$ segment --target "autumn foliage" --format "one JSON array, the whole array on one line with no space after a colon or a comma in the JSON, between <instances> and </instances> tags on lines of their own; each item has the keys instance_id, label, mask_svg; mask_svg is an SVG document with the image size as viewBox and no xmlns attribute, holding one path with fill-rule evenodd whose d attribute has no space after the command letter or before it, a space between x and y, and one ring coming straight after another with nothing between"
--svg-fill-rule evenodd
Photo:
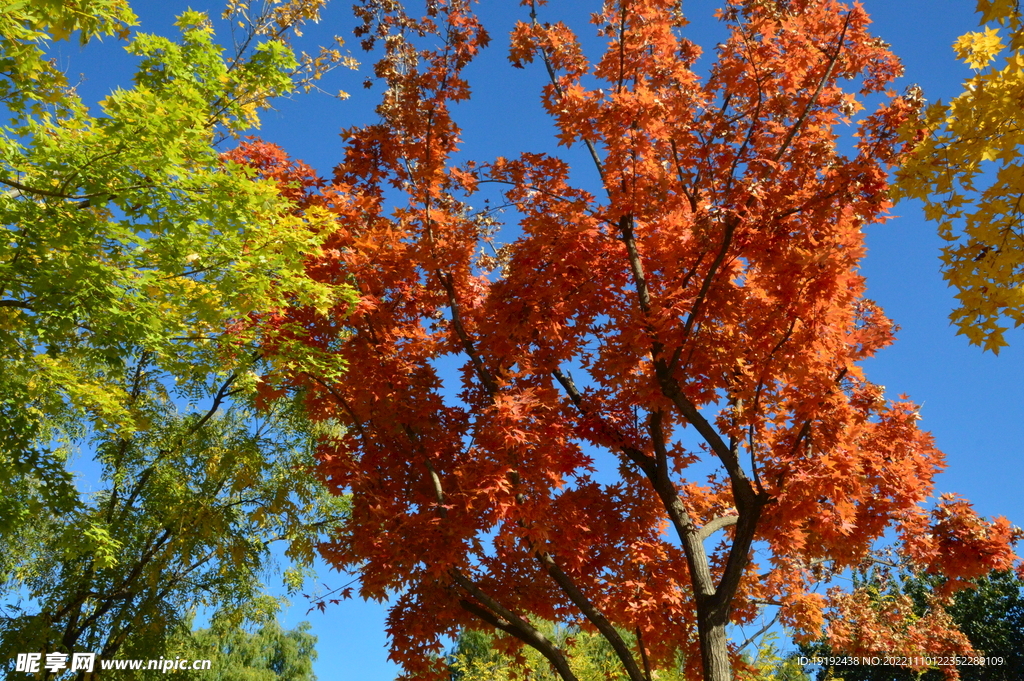
<instances>
[{"instance_id":1,"label":"autumn foliage","mask_svg":"<svg viewBox=\"0 0 1024 681\"><path fill-rule=\"evenodd\" d=\"M957 57L975 72L964 84L964 91L947 104L932 104L917 125L917 145L898 175L897 195L922 200L926 217L937 223L938 233L945 243L941 256L944 278L956 291L957 304L950 319L971 343L996 353L1008 343L1004 336L1010 322L1015 328L1024 324L1024 256L1021 206L1024 172L1020 154L1024 146L1020 102L1024 94L1024 29L1020 4L1007 0L978 0L977 7L984 30L963 35L953 44Z\"/></svg>"},{"instance_id":2,"label":"autumn foliage","mask_svg":"<svg viewBox=\"0 0 1024 681\"><path fill-rule=\"evenodd\" d=\"M384 50L375 74L385 85L378 124L348 131L345 156L329 181L292 177L280 158L263 169L306 190L306 201L334 212L341 230L309 270L324 281L353 284L360 300L327 316L297 308L289 321L309 331L308 341L343 357L349 377L339 383L308 373L297 376L317 417L347 424L345 446L320 449L321 472L336 490L352 494L352 523L323 553L335 565L360 571L363 597L393 600L388 627L395 659L413 676L438 678L442 638L465 628L493 627L541 652L566 681L574 679L562 653L527 618L577 623L608 638L631 681L649 680L682 649L691 679L732 679L726 623L751 621L766 603L781 608L782 622L812 637L849 599L821 587L845 569L864 564L887 529L894 531L905 561L961 580L1013 562L1010 527L983 521L963 501L947 500L930 513L926 505L943 459L908 400L891 401L865 377L859 363L893 341L893 324L863 293L863 227L887 218L887 170L904 152L896 129L916 111L915 102L887 90L902 68L883 42L870 34L864 8L828 0L732 1L719 13L730 32L708 74L694 66L702 50L688 40L677 2L636 0L606 3L592 19L607 48L595 61L587 57L572 28L543 21L555 8L527 7L512 34L511 62L537 73L545 107L575 162L595 164L599 186L573 185L567 160L538 153L457 166L460 137L450 106L471 94L462 71L489 37L463 0L432 1L421 18L388 1L366 0L358 7L366 46ZM514 212L516 229L503 232L490 213L471 210L470 197L494 186ZM856 145L840 152L838 125L856 122ZM873 95L878 110L858 116L863 98ZM887 627L887 618L866 617L865 626ZM937 615L934 632L952 635Z\"/></svg>"}]
</instances>

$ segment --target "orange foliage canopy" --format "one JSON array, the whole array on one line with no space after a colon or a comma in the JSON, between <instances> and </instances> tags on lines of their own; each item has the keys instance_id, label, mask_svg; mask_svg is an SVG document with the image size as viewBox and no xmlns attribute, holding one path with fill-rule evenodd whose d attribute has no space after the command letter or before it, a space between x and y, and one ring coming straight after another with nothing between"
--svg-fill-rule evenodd
<instances>
[{"instance_id":1,"label":"orange foliage canopy","mask_svg":"<svg viewBox=\"0 0 1024 681\"><path fill-rule=\"evenodd\" d=\"M931 514L924 506L943 461L909 401L889 402L858 365L893 340L893 325L863 293L863 227L886 217L886 170L902 153L897 127L916 113L913 101L885 92L901 67L884 43L869 34L866 11L831 0L729 0L720 17L730 29L706 78L693 69L701 50L683 37L685 23L674 0L608 1L593 19L608 48L597 61L589 61L570 27L530 20L514 28L510 58L514 65L543 64L543 102L564 145L582 145L602 180L598 194L570 183L568 162L542 153L456 167L461 134L449 106L470 96L462 71L488 38L465 0L432 0L420 19L387 0L364 0L357 9L368 48L379 39L385 53L375 72L386 84L378 124L348 131L345 156L331 181L322 182L258 144L244 151L266 174L304 192L306 202L334 212L342 229L310 272L358 288L359 304L324 315L295 309L289 322L309 330L307 341L339 355L349 366L344 383L298 375L314 415L346 424L344 445L321 448L322 474L354 503L348 532L323 550L330 563L361 573L363 597L394 600L388 623L395 658L413 676L440 678L439 662L428 657L461 627L493 626L541 651L567 681L574 678L560 652L529 623L528 616L578 623L607 637L632 681L647 681L682 648L692 678L731 679L726 623L751 621L764 602L778 605L783 623L816 636L835 602L815 587L844 570L864 563L885 531L894 527L905 561L961 580L1013 563L1009 525L982 521L964 502L949 499ZM483 183L498 186L518 217L518 232L491 255L481 253L501 237L496 222L466 204ZM856 146L849 154L837 150L838 132L871 93L883 93L878 111L858 119ZM930 632L955 640L936 617L914 631L918 640ZM885 626L886 617L864 617L865 626Z\"/></svg>"}]
</instances>

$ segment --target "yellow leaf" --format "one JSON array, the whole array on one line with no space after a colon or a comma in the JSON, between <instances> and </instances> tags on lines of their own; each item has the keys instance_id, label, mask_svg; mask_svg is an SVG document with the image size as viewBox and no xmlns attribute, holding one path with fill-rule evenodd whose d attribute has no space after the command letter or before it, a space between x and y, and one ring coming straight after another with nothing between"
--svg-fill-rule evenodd
<instances>
[{"instance_id":1,"label":"yellow leaf","mask_svg":"<svg viewBox=\"0 0 1024 681\"><path fill-rule=\"evenodd\" d=\"M959 59L968 63L971 68L980 69L988 65L1005 46L998 34L998 29L989 28L982 32L972 32L960 37L954 44L954 49Z\"/></svg>"}]
</instances>

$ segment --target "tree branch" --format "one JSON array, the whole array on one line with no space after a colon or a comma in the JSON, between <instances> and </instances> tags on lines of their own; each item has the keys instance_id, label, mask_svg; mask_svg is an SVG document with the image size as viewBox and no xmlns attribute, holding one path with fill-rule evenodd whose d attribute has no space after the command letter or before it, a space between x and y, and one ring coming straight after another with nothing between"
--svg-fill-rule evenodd
<instances>
[{"instance_id":1,"label":"tree branch","mask_svg":"<svg viewBox=\"0 0 1024 681\"><path fill-rule=\"evenodd\" d=\"M738 515L726 515L715 518L704 525L698 532L698 536L699 540L704 541L715 532L726 527L736 525L738 521Z\"/></svg>"},{"instance_id":2,"label":"tree branch","mask_svg":"<svg viewBox=\"0 0 1024 681\"><path fill-rule=\"evenodd\" d=\"M591 623L597 628L612 647L617 656L622 663L631 681L646 681L631 653L616 629L582 592L569 576L560 568L549 552L538 552L534 555L551 577Z\"/></svg>"},{"instance_id":3,"label":"tree branch","mask_svg":"<svg viewBox=\"0 0 1024 681\"><path fill-rule=\"evenodd\" d=\"M736 651L738 652L743 650L748 645L763 634L768 631L771 627L775 625L779 618L782 611L779 609L771 620L771 621L745 640L742 644L737 647Z\"/></svg>"},{"instance_id":4,"label":"tree branch","mask_svg":"<svg viewBox=\"0 0 1024 681\"><path fill-rule=\"evenodd\" d=\"M239 391L230 391L230 386L240 377L237 371L230 375L220 387L215 395L212 405L205 415L183 436L187 438L198 432L215 414L224 400Z\"/></svg>"},{"instance_id":5,"label":"tree branch","mask_svg":"<svg viewBox=\"0 0 1024 681\"><path fill-rule=\"evenodd\" d=\"M831 77L836 63L842 51L845 36L852 18L852 10L848 12L841 31L836 49L830 59L825 73L820 81L816 90L807 103L802 113L789 131L780 148L772 159L777 163L782 157L803 125L812 108L823 91L825 86Z\"/></svg>"},{"instance_id":6,"label":"tree branch","mask_svg":"<svg viewBox=\"0 0 1024 681\"><path fill-rule=\"evenodd\" d=\"M611 424L600 415L586 408L581 394L571 378L559 369L555 369L551 373L563 388L578 411L586 418L592 418L598 421L609 437L615 441L618 448L627 458L644 470L653 465L654 461L648 454L628 444L625 437Z\"/></svg>"},{"instance_id":7,"label":"tree branch","mask_svg":"<svg viewBox=\"0 0 1024 681\"><path fill-rule=\"evenodd\" d=\"M474 344L463 324L460 307L457 299L452 281L451 275L437 271L437 275L446 293L449 307L452 313L452 324L465 352L473 363L475 371L486 389L492 398L498 393L498 384L493 374L489 371L477 352Z\"/></svg>"},{"instance_id":8,"label":"tree branch","mask_svg":"<svg viewBox=\"0 0 1024 681\"><path fill-rule=\"evenodd\" d=\"M461 607L491 625L508 633L541 652L565 681L579 681L572 672L563 654L539 631L528 622L503 606L480 589L458 569L452 569L451 573L455 582L485 606L486 608L464 599L459 601Z\"/></svg>"},{"instance_id":9,"label":"tree branch","mask_svg":"<svg viewBox=\"0 0 1024 681\"><path fill-rule=\"evenodd\" d=\"M540 49L540 53L551 83L560 100L564 96L556 76L546 50L543 46ZM598 172L603 185L608 191L603 165L593 142L585 137L581 137L588 150ZM536 7L536 2L531 2L531 11L530 15L531 21L534 26L540 26L537 20Z\"/></svg>"}]
</instances>

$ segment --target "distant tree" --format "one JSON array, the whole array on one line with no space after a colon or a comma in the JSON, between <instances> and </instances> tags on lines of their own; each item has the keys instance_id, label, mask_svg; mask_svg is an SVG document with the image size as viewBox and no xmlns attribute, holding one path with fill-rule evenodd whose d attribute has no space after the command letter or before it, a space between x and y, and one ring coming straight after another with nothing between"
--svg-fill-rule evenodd
<instances>
[{"instance_id":1,"label":"distant tree","mask_svg":"<svg viewBox=\"0 0 1024 681\"><path fill-rule=\"evenodd\" d=\"M555 681L559 678L542 655L532 648L526 648L515 654L504 652L510 642L481 631L463 630L447 658L451 681L510 681L517 678L526 678L532 681ZM628 676L607 640L595 633L582 631L576 627L557 626L549 622L539 622L535 624L554 645L564 651L570 667L579 681L626 681ZM755 655L744 654L735 679L742 681L810 681L793 656L780 656L772 634L760 638ZM672 666L649 669L651 677L660 681L683 681L685 677L685 661L678 655ZM620 631L624 639L635 645L635 635Z\"/></svg>"},{"instance_id":2,"label":"distant tree","mask_svg":"<svg viewBox=\"0 0 1024 681\"><path fill-rule=\"evenodd\" d=\"M518 653L511 653L508 645L514 642L507 637L501 638L481 631L464 630L459 636L448 658L451 681L511 681L517 678L527 678L533 681L557 681L560 677L538 651L527 647ZM556 625L550 622L537 622L536 627L555 645L564 651L570 667L580 681L626 681L628 677L613 649L601 635L581 630L577 627ZM681 681L684 677L680 668L661 668L653 671L660 681ZM635 637L627 632L619 632L626 639L635 643Z\"/></svg>"},{"instance_id":3,"label":"distant tree","mask_svg":"<svg viewBox=\"0 0 1024 681\"><path fill-rule=\"evenodd\" d=\"M192 632L190 652L197 659L208 659L212 662L210 671L186 671L186 678L209 681L317 681L312 665L317 658L316 649L317 637L309 632L310 624L304 621L291 630L284 630L275 618L251 633L237 626L226 625L215 618L211 627Z\"/></svg>"},{"instance_id":4,"label":"distant tree","mask_svg":"<svg viewBox=\"0 0 1024 681\"><path fill-rule=\"evenodd\" d=\"M954 45L957 56L976 73L964 83L964 90L947 104L937 103L927 109L926 115L909 130L916 131L917 147L899 171L895 195L922 200L926 217L938 224L939 235L946 241L941 257L944 278L956 289L957 306L950 316L957 329L974 344L997 353L1006 343L1007 322L1016 327L1024 324L1024 146L1024 115L1018 103L1024 99L1024 23L1019 2L1008 0L978 0L983 30L962 35Z\"/></svg>"},{"instance_id":5,"label":"distant tree","mask_svg":"<svg viewBox=\"0 0 1024 681\"><path fill-rule=\"evenodd\" d=\"M1024 582L1011 571L995 572L973 581L971 588L958 591L947 605L935 600L933 595L942 582L933 576L905 573L891 578L877 571L861 583L862 591L872 594L876 605L880 610L886 601L906 598L911 606L908 621L919 621L936 608L941 608L964 634L978 656L1002 658L1003 664L986 666L964 665L957 668L962 681L1013 681L1024 678ZM845 681L943 681L948 669L908 669L889 666L858 666L821 669L817 676L818 681L841 678ZM808 656L844 655L849 651L829 646L827 639L801 645L801 654ZM928 655L932 651L922 650L917 654ZM874 651L879 654L893 651Z\"/></svg>"}]
</instances>

